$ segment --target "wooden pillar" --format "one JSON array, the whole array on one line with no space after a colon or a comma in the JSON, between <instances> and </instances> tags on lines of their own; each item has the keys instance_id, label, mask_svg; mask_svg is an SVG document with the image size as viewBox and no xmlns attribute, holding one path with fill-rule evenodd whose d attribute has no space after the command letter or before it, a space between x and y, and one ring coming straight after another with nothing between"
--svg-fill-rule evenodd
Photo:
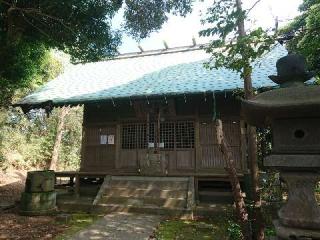
<instances>
[{"instance_id":1,"label":"wooden pillar","mask_svg":"<svg viewBox=\"0 0 320 240\"><path fill-rule=\"evenodd\" d=\"M157 115L156 130L156 144L155 148L157 153L160 153L160 129L161 115L161 111L160 106L157 110Z\"/></svg>"},{"instance_id":2,"label":"wooden pillar","mask_svg":"<svg viewBox=\"0 0 320 240\"><path fill-rule=\"evenodd\" d=\"M120 163L120 159L121 143L121 126L122 125L118 124L116 126L116 147L115 145L116 149L115 158L115 163L114 165L116 169L120 168L121 164Z\"/></svg>"},{"instance_id":3,"label":"wooden pillar","mask_svg":"<svg viewBox=\"0 0 320 240\"><path fill-rule=\"evenodd\" d=\"M245 122L242 120L240 120L240 139L241 157L241 166L244 173L247 173L248 169L247 158L247 144L246 133L246 129Z\"/></svg>"},{"instance_id":4,"label":"wooden pillar","mask_svg":"<svg viewBox=\"0 0 320 240\"><path fill-rule=\"evenodd\" d=\"M75 195L77 198L80 196L80 175L76 173L75 176L75 185L74 189Z\"/></svg>"},{"instance_id":5,"label":"wooden pillar","mask_svg":"<svg viewBox=\"0 0 320 240\"><path fill-rule=\"evenodd\" d=\"M195 121L195 172L197 172L201 167L201 154L200 137L200 122L198 116Z\"/></svg>"}]
</instances>

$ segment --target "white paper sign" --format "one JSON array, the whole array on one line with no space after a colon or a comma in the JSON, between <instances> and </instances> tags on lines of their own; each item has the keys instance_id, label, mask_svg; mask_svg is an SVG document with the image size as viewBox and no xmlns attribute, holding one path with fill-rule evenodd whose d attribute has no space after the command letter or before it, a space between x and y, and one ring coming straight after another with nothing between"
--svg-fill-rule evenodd
<instances>
[{"instance_id":1,"label":"white paper sign","mask_svg":"<svg viewBox=\"0 0 320 240\"><path fill-rule=\"evenodd\" d=\"M115 135L108 135L108 139L107 143L110 144L114 144L115 137L113 136Z\"/></svg>"},{"instance_id":2,"label":"white paper sign","mask_svg":"<svg viewBox=\"0 0 320 240\"><path fill-rule=\"evenodd\" d=\"M108 136L106 135L100 135L100 144L107 144L108 138Z\"/></svg>"}]
</instances>

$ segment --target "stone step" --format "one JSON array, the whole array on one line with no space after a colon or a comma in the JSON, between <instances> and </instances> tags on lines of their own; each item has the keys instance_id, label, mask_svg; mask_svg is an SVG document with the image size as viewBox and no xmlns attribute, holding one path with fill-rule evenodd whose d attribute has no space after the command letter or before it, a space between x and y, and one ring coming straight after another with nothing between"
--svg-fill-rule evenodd
<instances>
[{"instance_id":1,"label":"stone step","mask_svg":"<svg viewBox=\"0 0 320 240\"><path fill-rule=\"evenodd\" d=\"M109 204L119 204L136 206L141 207L147 205L151 205L156 207L173 208L185 208L186 206L186 200L183 198L161 198L145 197L141 198L133 197L127 198L129 197L111 196L103 196L100 202L100 203Z\"/></svg>"},{"instance_id":2,"label":"stone step","mask_svg":"<svg viewBox=\"0 0 320 240\"><path fill-rule=\"evenodd\" d=\"M164 198L186 198L187 193L186 190L170 190L150 189L130 188L106 188L104 195L105 196L109 196L130 197L145 197Z\"/></svg>"},{"instance_id":3,"label":"stone step","mask_svg":"<svg viewBox=\"0 0 320 240\"><path fill-rule=\"evenodd\" d=\"M145 181L143 182L149 181L166 182L188 182L188 177L160 177L142 176L112 176L112 180L130 181Z\"/></svg>"},{"instance_id":4,"label":"stone step","mask_svg":"<svg viewBox=\"0 0 320 240\"><path fill-rule=\"evenodd\" d=\"M137 189L135 188L142 189L149 189L168 190L172 189L179 190L187 190L188 186L188 182L184 181L179 181L175 182L171 181L134 181L116 180L112 180L109 186L112 188L130 188Z\"/></svg>"},{"instance_id":5,"label":"stone step","mask_svg":"<svg viewBox=\"0 0 320 240\"><path fill-rule=\"evenodd\" d=\"M224 215L235 210L232 204L222 204L216 203L212 204L206 203L198 203L193 210L194 217L195 216L211 217L218 214L222 214Z\"/></svg>"},{"instance_id":6,"label":"stone step","mask_svg":"<svg viewBox=\"0 0 320 240\"><path fill-rule=\"evenodd\" d=\"M121 212L130 212L148 214L155 214L160 215L180 217L183 216L191 216L192 213L193 212L184 208L169 208L159 207L152 205L137 206L133 205L115 204L97 204L92 210L93 213L100 213Z\"/></svg>"},{"instance_id":7,"label":"stone step","mask_svg":"<svg viewBox=\"0 0 320 240\"><path fill-rule=\"evenodd\" d=\"M64 212L73 213L79 212L84 213L82 212L89 213L92 211L92 204L85 203L81 203L77 202L76 203L66 202L61 202L57 204L58 209L60 212Z\"/></svg>"},{"instance_id":8,"label":"stone step","mask_svg":"<svg viewBox=\"0 0 320 240\"><path fill-rule=\"evenodd\" d=\"M57 198L57 206L59 210L59 211L66 212L90 212L92 208L93 198L89 197L78 197L78 198L73 195L58 195Z\"/></svg>"},{"instance_id":9,"label":"stone step","mask_svg":"<svg viewBox=\"0 0 320 240\"><path fill-rule=\"evenodd\" d=\"M132 205L112 204L104 204L92 205L92 204L80 201L75 202L65 202L58 204L59 210L64 212L68 212L72 213L77 212L85 212L99 214L104 214L114 212L131 212L136 213L155 214L168 216L175 217L182 217L187 218L197 216L204 216L209 217L218 214L225 213L232 211L233 207L232 205L220 204L201 204L195 207L193 210L194 211L183 208L166 208L149 205L137 207Z\"/></svg>"}]
</instances>

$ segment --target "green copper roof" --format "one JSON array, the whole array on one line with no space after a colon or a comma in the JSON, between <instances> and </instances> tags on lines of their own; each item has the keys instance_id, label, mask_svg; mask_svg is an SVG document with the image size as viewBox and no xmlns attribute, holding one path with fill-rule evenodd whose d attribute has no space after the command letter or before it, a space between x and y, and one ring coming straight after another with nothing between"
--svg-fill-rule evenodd
<instances>
[{"instance_id":1,"label":"green copper roof","mask_svg":"<svg viewBox=\"0 0 320 240\"><path fill-rule=\"evenodd\" d=\"M100 62L74 65L69 69L55 79L49 82L37 91L27 96L18 103L20 105L37 105L48 101L52 101L54 105L67 104L74 104L120 98L155 96L159 95L164 96L200 93L216 91L224 91L231 90L243 87L243 83L238 73L223 68L210 70L204 68L203 63L209 59L209 55L203 50L191 47L182 51L171 51L155 54L137 54L134 56L120 57L116 59ZM272 51L266 54L258 62L254 64L253 75L253 84L255 88L266 87L270 87L276 85L267 76L276 74L276 62L280 57L284 56L288 53L283 46L277 45Z\"/></svg>"}]
</instances>

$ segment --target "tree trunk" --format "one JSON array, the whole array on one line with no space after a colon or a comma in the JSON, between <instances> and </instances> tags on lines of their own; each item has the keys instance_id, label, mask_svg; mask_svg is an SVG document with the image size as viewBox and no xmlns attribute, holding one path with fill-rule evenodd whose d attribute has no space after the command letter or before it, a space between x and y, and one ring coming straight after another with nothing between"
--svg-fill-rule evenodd
<instances>
[{"instance_id":1,"label":"tree trunk","mask_svg":"<svg viewBox=\"0 0 320 240\"><path fill-rule=\"evenodd\" d=\"M252 193L254 204L254 212L253 221L255 228L254 235L256 240L264 240L264 225L261 210L261 203L259 183L259 171L257 157L257 137L256 128L247 124L248 150L248 157L252 182ZM246 67L245 65L243 71L244 80L244 84L245 98L248 99L253 98L254 94L252 83L252 79L251 74L252 70L249 61ZM246 36L245 27L243 18L240 18L238 22L238 33L240 38ZM236 2L237 8L239 12L242 12L242 5L241 0L235 0Z\"/></svg>"},{"instance_id":2,"label":"tree trunk","mask_svg":"<svg viewBox=\"0 0 320 240\"><path fill-rule=\"evenodd\" d=\"M52 170L56 171L58 159L59 159L59 151L60 149L63 132L64 127L65 123L65 118L66 116L69 112L70 108L68 107L62 107L61 111L58 117L58 122L57 127L56 136L54 144L52 153L52 157L49 165L49 169Z\"/></svg>"},{"instance_id":3,"label":"tree trunk","mask_svg":"<svg viewBox=\"0 0 320 240\"><path fill-rule=\"evenodd\" d=\"M237 172L233 156L228 143L225 138L223 130L222 122L219 118L216 122L217 139L221 152L222 152L226 162L226 168L225 168L228 173L232 188L232 191L236 207L236 211L239 221L244 239L247 240L252 239L252 234L250 230L250 226L249 222L248 215L243 197L239 179L237 175Z\"/></svg>"}]
</instances>

